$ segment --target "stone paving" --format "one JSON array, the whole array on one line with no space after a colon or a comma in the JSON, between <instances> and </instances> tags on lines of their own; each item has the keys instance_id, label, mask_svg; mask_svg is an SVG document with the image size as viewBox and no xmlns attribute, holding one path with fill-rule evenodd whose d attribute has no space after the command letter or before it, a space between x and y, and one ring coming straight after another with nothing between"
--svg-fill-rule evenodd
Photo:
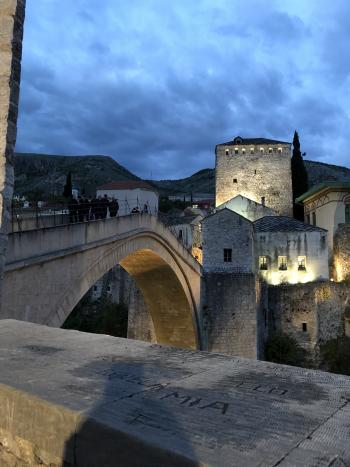
<instances>
[{"instance_id":1,"label":"stone paving","mask_svg":"<svg viewBox=\"0 0 350 467\"><path fill-rule=\"evenodd\" d=\"M177 349L123 339L64 330L11 320L2 320L0 330L0 466L42 465L64 466L138 466L337 466L350 465L350 378L326 373L225 356L217 354Z\"/></svg>"}]
</instances>

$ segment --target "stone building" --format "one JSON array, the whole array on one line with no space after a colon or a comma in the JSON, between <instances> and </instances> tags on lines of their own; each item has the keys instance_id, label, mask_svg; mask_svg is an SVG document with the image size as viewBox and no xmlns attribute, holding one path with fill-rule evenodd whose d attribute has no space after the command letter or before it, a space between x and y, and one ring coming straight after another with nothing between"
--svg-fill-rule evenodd
<instances>
[{"instance_id":1,"label":"stone building","mask_svg":"<svg viewBox=\"0 0 350 467\"><path fill-rule=\"evenodd\" d=\"M318 227L303 223L291 218L282 216L274 216L272 217L264 217L254 222L254 235L255 269L263 280L270 284L289 283L287 284L304 283L319 280L327 280L329 277L327 235L327 231Z\"/></svg>"},{"instance_id":2,"label":"stone building","mask_svg":"<svg viewBox=\"0 0 350 467\"><path fill-rule=\"evenodd\" d=\"M202 228L203 267L205 272L252 273L259 275L267 284L293 283L303 283L318 280L327 280L329 276L328 263L327 232L323 229L300 222L285 216L267 216L252 222L235 212L224 207L202 220Z\"/></svg>"},{"instance_id":3,"label":"stone building","mask_svg":"<svg viewBox=\"0 0 350 467\"><path fill-rule=\"evenodd\" d=\"M247 198L246 196L238 195L220 205L216 208L217 210L227 208L239 214L249 220L253 222L258 219L265 216L276 216L279 214L272 209L267 207L262 204Z\"/></svg>"},{"instance_id":4,"label":"stone building","mask_svg":"<svg viewBox=\"0 0 350 467\"><path fill-rule=\"evenodd\" d=\"M216 200L215 205L219 206L234 197L240 195L275 210L280 215L292 216L292 208L293 204L292 193L291 164L291 143L262 138L245 138L237 137L233 140L216 146Z\"/></svg>"}]
</instances>

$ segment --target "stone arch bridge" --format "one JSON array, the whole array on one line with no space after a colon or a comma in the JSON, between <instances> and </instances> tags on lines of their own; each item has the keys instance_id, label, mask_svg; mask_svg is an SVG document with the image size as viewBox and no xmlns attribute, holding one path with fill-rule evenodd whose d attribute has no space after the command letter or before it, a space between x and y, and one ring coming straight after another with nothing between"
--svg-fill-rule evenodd
<instances>
[{"instance_id":1,"label":"stone arch bridge","mask_svg":"<svg viewBox=\"0 0 350 467\"><path fill-rule=\"evenodd\" d=\"M200 326L201 274L201 266L166 227L151 215L133 215L124 217L14 233L9 235L3 289L1 318L11 318L60 327L78 302L99 278L119 263L135 280L143 295L154 324L157 342L176 346L196 349L201 348Z\"/></svg>"}]
</instances>

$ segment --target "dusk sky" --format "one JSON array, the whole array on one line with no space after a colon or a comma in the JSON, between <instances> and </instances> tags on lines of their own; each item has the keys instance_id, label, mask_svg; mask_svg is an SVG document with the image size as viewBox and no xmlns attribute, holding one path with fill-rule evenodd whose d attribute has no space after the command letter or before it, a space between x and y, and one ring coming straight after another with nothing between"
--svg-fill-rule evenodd
<instances>
[{"instance_id":1,"label":"dusk sky","mask_svg":"<svg viewBox=\"0 0 350 467\"><path fill-rule=\"evenodd\" d=\"M264 137L292 141L294 129L299 131L302 151L307 152L307 158L350 167L348 151L350 132L350 2L346 0L244 0L27 0L20 109L17 151L67 155L98 154L109 155L134 173L145 178L178 178L188 176L201 169L214 166L214 149L216 144L230 140L237 135L244 137Z\"/></svg>"}]
</instances>

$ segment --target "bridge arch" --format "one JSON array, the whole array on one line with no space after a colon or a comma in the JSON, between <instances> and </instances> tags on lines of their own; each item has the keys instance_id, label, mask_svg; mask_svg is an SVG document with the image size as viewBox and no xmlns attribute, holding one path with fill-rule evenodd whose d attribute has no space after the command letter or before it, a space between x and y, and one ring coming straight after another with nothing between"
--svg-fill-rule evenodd
<instances>
[{"instance_id":1,"label":"bridge arch","mask_svg":"<svg viewBox=\"0 0 350 467\"><path fill-rule=\"evenodd\" d=\"M21 290L14 294L4 293L2 318L10 317L60 327L87 291L108 271L119 264L133 277L142 293L153 321L157 343L195 349L200 347L199 325L200 279L200 266L169 231L159 222L150 216L134 216L129 219L98 221L13 234L10 238L10 249L5 275L5 290L16 290L16 284L21 284ZM32 255L28 258L24 258L30 249ZM59 251L51 246L59 244ZM39 295L37 288L39 283L41 290Z\"/></svg>"}]
</instances>

